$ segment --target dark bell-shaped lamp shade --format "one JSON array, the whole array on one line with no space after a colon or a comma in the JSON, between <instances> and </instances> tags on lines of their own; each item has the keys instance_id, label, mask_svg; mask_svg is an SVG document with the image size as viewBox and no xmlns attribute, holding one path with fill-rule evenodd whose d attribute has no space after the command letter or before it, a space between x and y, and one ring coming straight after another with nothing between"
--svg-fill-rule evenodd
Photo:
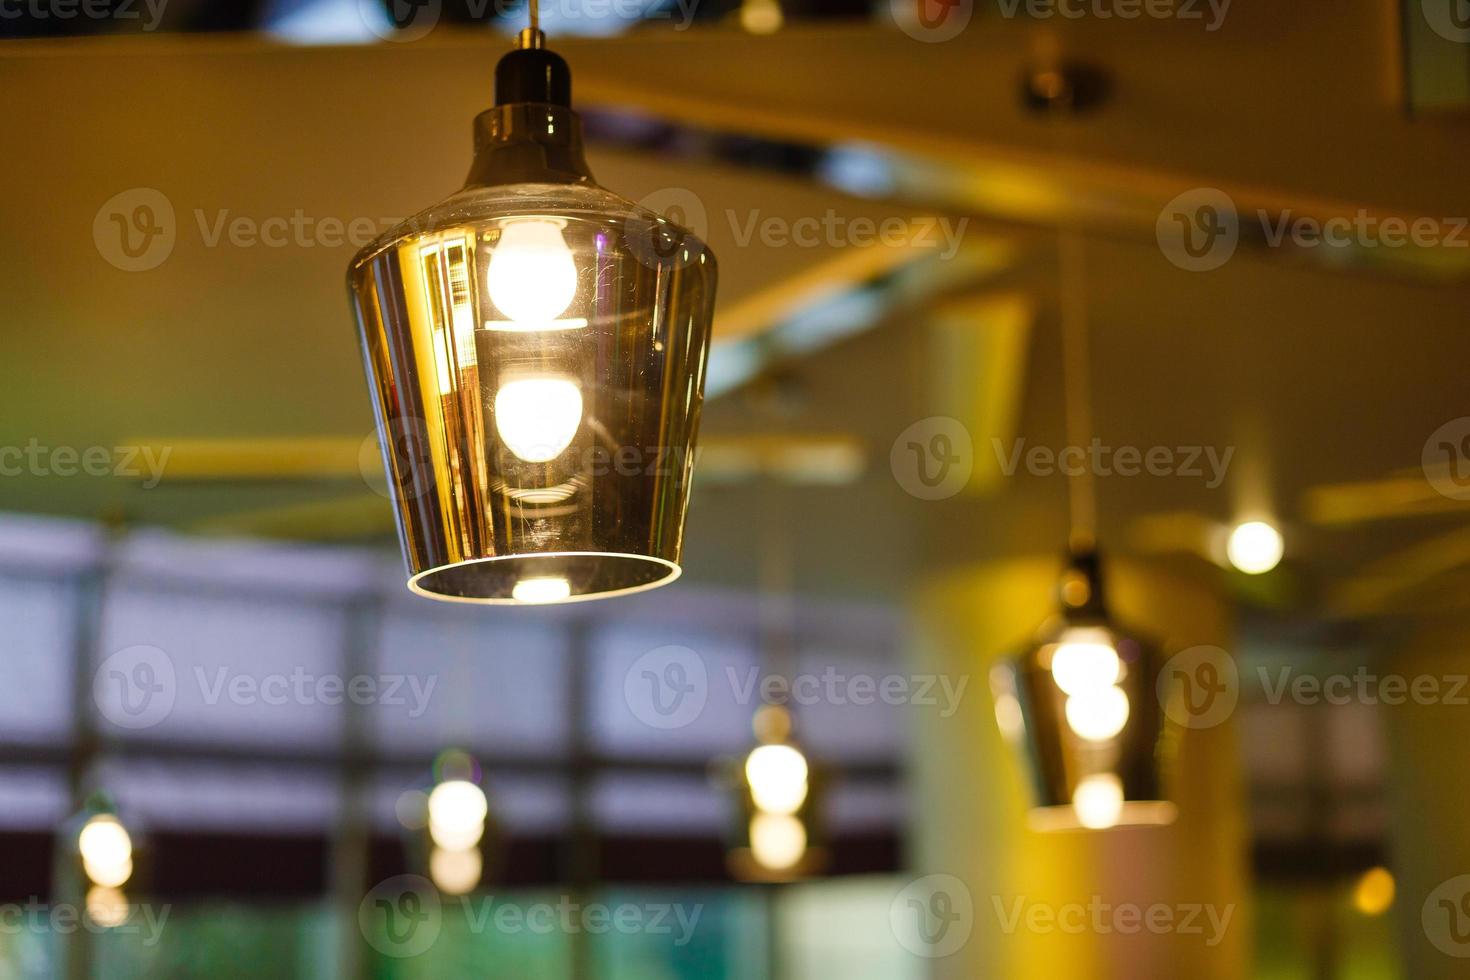
<instances>
[{"instance_id":1,"label":"dark bell-shaped lamp shade","mask_svg":"<svg viewBox=\"0 0 1470 980\"><path fill-rule=\"evenodd\" d=\"M1094 551L1073 554L1061 582L1061 613L1042 628L1037 643L1017 658L997 665L991 676L998 725L1005 738L1019 749L1031 779L1034 806L1029 821L1037 830L1104 829L1127 824L1167 824L1177 815L1164 787L1173 740L1156 694L1157 651L1143 637L1118 626L1107 612L1100 556Z\"/></svg>"},{"instance_id":2,"label":"dark bell-shaped lamp shade","mask_svg":"<svg viewBox=\"0 0 1470 980\"><path fill-rule=\"evenodd\" d=\"M710 251L691 233L596 184L584 160L579 117L570 108L570 73L561 57L534 45L513 51L497 66L497 103L474 120L475 161L463 189L385 233L353 258L348 278L411 590L432 598L483 603L537 603L596 598L652 588L678 577L710 333L717 267Z\"/></svg>"}]
</instances>

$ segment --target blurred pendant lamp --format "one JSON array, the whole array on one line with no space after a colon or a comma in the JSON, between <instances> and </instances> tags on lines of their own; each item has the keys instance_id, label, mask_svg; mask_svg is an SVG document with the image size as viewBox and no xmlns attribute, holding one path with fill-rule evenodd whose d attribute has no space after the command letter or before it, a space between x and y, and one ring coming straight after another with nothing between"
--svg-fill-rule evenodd
<instances>
[{"instance_id":1,"label":"blurred pendant lamp","mask_svg":"<svg viewBox=\"0 0 1470 980\"><path fill-rule=\"evenodd\" d=\"M734 789L736 818L726 863L733 877L741 881L782 882L797 880L821 872L828 862L821 821L822 779L793 734L795 719L788 704L762 703L751 720L755 743L746 756L730 767L729 782ZM792 678L797 640L795 597L792 587L792 542L779 508L773 508L762 522L760 635L758 640L765 676Z\"/></svg>"},{"instance_id":2,"label":"blurred pendant lamp","mask_svg":"<svg viewBox=\"0 0 1470 980\"><path fill-rule=\"evenodd\" d=\"M997 665L991 676L997 721L1003 735L1020 750L1031 776L1034 803L1030 823L1036 830L1104 829L1127 824L1171 823L1177 811L1165 794L1165 761L1171 745L1156 693L1157 651L1137 633L1125 629L1112 618L1106 599L1102 559L1095 542L1096 503L1092 472L1084 465L1069 472L1070 552L1059 586L1059 612L1041 628L1036 643L1020 657ZM1091 440L1081 236L1073 229L1063 229L1060 246L1065 397L1069 445L1084 446Z\"/></svg>"},{"instance_id":3,"label":"blurred pendant lamp","mask_svg":"<svg viewBox=\"0 0 1470 980\"><path fill-rule=\"evenodd\" d=\"M474 160L463 189L387 232L353 258L348 277L411 590L427 597L468 602L536 604L604 597L665 585L678 576L716 281L714 255L692 234L595 183L584 159L579 116L570 109L570 72L563 58L545 49L533 0L530 26L496 67L496 104L475 118Z\"/></svg>"}]
</instances>

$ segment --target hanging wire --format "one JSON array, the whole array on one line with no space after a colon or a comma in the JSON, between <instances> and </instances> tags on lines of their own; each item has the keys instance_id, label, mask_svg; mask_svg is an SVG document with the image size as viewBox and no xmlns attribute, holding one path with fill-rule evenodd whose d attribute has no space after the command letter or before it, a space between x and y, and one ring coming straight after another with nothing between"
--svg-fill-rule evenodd
<instances>
[{"instance_id":1,"label":"hanging wire","mask_svg":"<svg viewBox=\"0 0 1470 980\"><path fill-rule=\"evenodd\" d=\"M1089 448L1093 435L1083 235L1072 222L1065 221L1060 226L1058 246L1059 264L1059 288L1066 436L1068 445L1082 448L1084 458L1081 466L1068 473L1070 526L1069 541L1074 551L1089 550L1095 544L1097 528L1096 476L1092 468Z\"/></svg>"}]
</instances>

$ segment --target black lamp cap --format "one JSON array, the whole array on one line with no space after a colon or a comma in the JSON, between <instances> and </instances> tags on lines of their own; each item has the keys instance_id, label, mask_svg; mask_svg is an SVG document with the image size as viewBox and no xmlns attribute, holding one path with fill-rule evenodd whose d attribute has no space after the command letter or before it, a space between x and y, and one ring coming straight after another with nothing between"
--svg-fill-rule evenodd
<instances>
[{"instance_id":1,"label":"black lamp cap","mask_svg":"<svg viewBox=\"0 0 1470 980\"><path fill-rule=\"evenodd\" d=\"M555 53L540 47L526 47L513 50L502 57L496 66L495 79L495 105L500 106L519 103L534 103L571 107L571 77L569 68L565 60Z\"/></svg>"},{"instance_id":2,"label":"black lamp cap","mask_svg":"<svg viewBox=\"0 0 1470 980\"><path fill-rule=\"evenodd\" d=\"M1095 548L1071 550L1060 584L1060 598L1065 617L1070 621L1081 622L1108 619L1108 613L1104 589L1102 557Z\"/></svg>"}]
</instances>

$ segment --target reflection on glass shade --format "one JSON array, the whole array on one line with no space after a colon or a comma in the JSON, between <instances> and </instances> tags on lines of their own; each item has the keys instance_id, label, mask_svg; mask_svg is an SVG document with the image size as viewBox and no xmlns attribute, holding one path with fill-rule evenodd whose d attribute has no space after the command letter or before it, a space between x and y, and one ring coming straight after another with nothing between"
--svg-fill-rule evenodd
<instances>
[{"instance_id":1,"label":"reflection on glass shade","mask_svg":"<svg viewBox=\"0 0 1470 980\"><path fill-rule=\"evenodd\" d=\"M1069 726L1079 737L1091 741L1105 741L1118 735L1125 726L1129 716L1129 702L1126 693L1119 688L1109 686L1097 690L1071 696L1066 700L1065 715Z\"/></svg>"},{"instance_id":2,"label":"reflection on glass shade","mask_svg":"<svg viewBox=\"0 0 1470 980\"><path fill-rule=\"evenodd\" d=\"M1087 776L1078 783L1073 795L1073 806L1076 812L1078 822L1084 827L1091 829L1106 829L1116 825L1123 808L1124 796L1122 784L1116 775L1107 773Z\"/></svg>"},{"instance_id":3,"label":"reflection on glass shade","mask_svg":"<svg viewBox=\"0 0 1470 980\"><path fill-rule=\"evenodd\" d=\"M513 102L487 110L476 119L474 164L464 189L384 234L355 257L348 274L411 590L430 597L471 602L556 601L547 590L531 601L515 594L518 584L542 579L566 582L564 601L631 592L671 582L679 570L709 341L716 274L714 258L696 236L594 183L582 156L579 118L563 106Z\"/></svg>"},{"instance_id":4,"label":"reflection on glass shade","mask_svg":"<svg viewBox=\"0 0 1470 980\"><path fill-rule=\"evenodd\" d=\"M430 855L430 877L435 886L442 892L449 895L463 895L473 890L479 883L483 869L483 859L478 849L474 847L452 850L441 847L434 847Z\"/></svg>"},{"instance_id":5,"label":"reflection on glass shade","mask_svg":"<svg viewBox=\"0 0 1470 980\"><path fill-rule=\"evenodd\" d=\"M807 845L807 834L802 821L796 817L788 814L776 814L760 812L751 817L749 829L750 852L756 863L769 871L786 871L796 866L805 854Z\"/></svg>"},{"instance_id":6,"label":"reflection on glass shade","mask_svg":"<svg viewBox=\"0 0 1470 980\"><path fill-rule=\"evenodd\" d=\"M502 229L498 245L492 251L488 266L487 285L492 303L508 318L521 324L533 325L550 323L562 315L570 305L577 291L577 269L571 252L561 234L564 221L548 218L524 218L506 222Z\"/></svg>"},{"instance_id":7,"label":"reflection on glass shade","mask_svg":"<svg viewBox=\"0 0 1470 980\"><path fill-rule=\"evenodd\" d=\"M796 813L805 801L808 793L808 764L803 754L794 747L784 744L767 744L755 748L748 756L745 765L745 774L754 804L761 810L772 814L787 815Z\"/></svg>"},{"instance_id":8,"label":"reflection on glass shade","mask_svg":"<svg viewBox=\"0 0 1470 980\"><path fill-rule=\"evenodd\" d=\"M1107 631L1098 629L1070 628L1063 633L1051 660L1051 669L1056 685L1069 695L1083 695L1097 692L1114 684L1121 674L1121 663Z\"/></svg>"},{"instance_id":9,"label":"reflection on glass shade","mask_svg":"<svg viewBox=\"0 0 1470 980\"><path fill-rule=\"evenodd\" d=\"M562 454L572 442L582 418L582 396L575 382L562 378L530 377L504 382L495 394L494 411L497 431L505 444L517 458L528 462L547 462Z\"/></svg>"},{"instance_id":10,"label":"reflection on glass shade","mask_svg":"<svg viewBox=\"0 0 1470 980\"><path fill-rule=\"evenodd\" d=\"M105 928L112 928L124 924L130 916L130 908L126 895L119 888L99 885L89 887L85 899L87 915L94 923Z\"/></svg>"},{"instance_id":11,"label":"reflection on glass shade","mask_svg":"<svg viewBox=\"0 0 1470 980\"><path fill-rule=\"evenodd\" d=\"M513 587L512 596L517 601L531 604L560 602L569 597L571 589L570 584L564 577L549 576L523 579Z\"/></svg>"}]
</instances>

